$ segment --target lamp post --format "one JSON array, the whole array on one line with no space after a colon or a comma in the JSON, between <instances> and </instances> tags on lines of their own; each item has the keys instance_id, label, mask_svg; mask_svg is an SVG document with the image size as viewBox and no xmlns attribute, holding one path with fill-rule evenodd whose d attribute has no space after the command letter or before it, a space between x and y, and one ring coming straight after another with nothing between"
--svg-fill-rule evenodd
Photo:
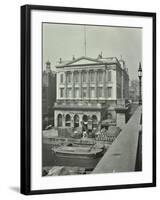
<instances>
[{"instance_id":1,"label":"lamp post","mask_svg":"<svg viewBox=\"0 0 160 200\"><path fill-rule=\"evenodd\" d=\"M139 64L138 74L139 80L139 105L142 105L142 72L141 61Z\"/></svg>"}]
</instances>

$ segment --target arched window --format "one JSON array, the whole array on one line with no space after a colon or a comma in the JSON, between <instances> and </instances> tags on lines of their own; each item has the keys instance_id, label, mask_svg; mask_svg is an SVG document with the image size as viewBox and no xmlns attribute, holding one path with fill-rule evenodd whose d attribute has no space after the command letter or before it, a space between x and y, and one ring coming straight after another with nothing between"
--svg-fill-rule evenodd
<instances>
[{"instance_id":1,"label":"arched window","mask_svg":"<svg viewBox=\"0 0 160 200\"><path fill-rule=\"evenodd\" d=\"M112 114L110 113L107 114L107 119L112 119Z\"/></svg>"},{"instance_id":2,"label":"arched window","mask_svg":"<svg viewBox=\"0 0 160 200\"><path fill-rule=\"evenodd\" d=\"M98 116L94 115L92 117L93 122L96 122L97 124L97 117Z\"/></svg>"},{"instance_id":3,"label":"arched window","mask_svg":"<svg viewBox=\"0 0 160 200\"><path fill-rule=\"evenodd\" d=\"M74 127L79 127L79 117L80 116L76 115L74 117Z\"/></svg>"},{"instance_id":4,"label":"arched window","mask_svg":"<svg viewBox=\"0 0 160 200\"><path fill-rule=\"evenodd\" d=\"M71 126L71 116L68 114L67 113L65 120L65 126Z\"/></svg>"},{"instance_id":5,"label":"arched window","mask_svg":"<svg viewBox=\"0 0 160 200\"><path fill-rule=\"evenodd\" d=\"M59 114L58 113L57 122L58 127L62 127L62 116L63 115Z\"/></svg>"},{"instance_id":6,"label":"arched window","mask_svg":"<svg viewBox=\"0 0 160 200\"><path fill-rule=\"evenodd\" d=\"M88 121L88 116L87 115L83 115L83 121L86 122Z\"/></svg>"}]
</instances>

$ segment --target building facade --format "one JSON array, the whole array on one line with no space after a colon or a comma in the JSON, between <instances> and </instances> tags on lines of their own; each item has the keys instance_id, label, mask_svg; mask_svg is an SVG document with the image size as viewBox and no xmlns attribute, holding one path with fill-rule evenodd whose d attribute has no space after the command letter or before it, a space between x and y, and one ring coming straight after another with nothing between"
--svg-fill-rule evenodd
<instances>
[{"instance_id":1,"label":"building facade","mask_svg":"<svg viewBox=\"0 0 160 200\"><path fill-rule=\"evenodd\" d=\"M85 57L81 57L77 59L73 58L73 60L67 62L63 62L61 58L58 65L56 65L57 73L57 97L56 101L54 105L54 109L55 127L63 127L67 126L74 127L82 127L88 129L92 129L98 126L99 122L108 118L116 120L115 108L117 104L117 99L128 99L129 95L129 78L128 73L123 60L119 61L116 57L108 58L103 58L100 56L96 59Z\"/></svg>"},{"instance_id":2,"label":"building facade","mask_svg":"<svg viewBox=\"0 0 160 200\"><path fill-rule=\"evenodd\" d=\"M133 101L131 102L138 102L139 100L139 82L136 78L135 80L131 80L130 82L129 93L129 99Z\"/></svg>"},{"instance_id":3,"label":"building facade","mask_svg":"<svg viewBox=\"0 0 160 200\"><path fill-rule=\"evenodd\" d=\"M42 114L43 130L46 126L50 125L54 125L54 115L53 106L56 101L56 73L51 70L51 64L48 60L45 65L45 69L42 74Z\"/></svg>"}]
</instances>

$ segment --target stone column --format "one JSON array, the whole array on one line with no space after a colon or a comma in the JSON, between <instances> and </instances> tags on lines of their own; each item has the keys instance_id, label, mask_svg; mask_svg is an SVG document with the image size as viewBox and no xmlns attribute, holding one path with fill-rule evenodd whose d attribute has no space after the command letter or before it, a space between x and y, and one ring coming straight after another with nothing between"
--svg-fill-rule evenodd
<instances>
[{"instance_id":1,"label":"stone column","mask_svg":"<svg viewBox=\"0 0 160 200\"><path fill-rule=\"evenodd\" d=\"M54 111L54 126L57 127L58 126L57 121L57 113L58 112Z\"/></svg>"},{"instance_id":2,"label":"stone column","mask_svg":"<svg viewBox=\"0 0 160 200\"><path fill-rule=\"evenodd\" d=\"M104 70L103 73L103 97L106 98L106 70Z\"/></svg>"},{"instance_id":3,"label":"stone column","mask_svg":"<svg viewBox=\"0 0 160 200\"><path fill-rule=\"evenodd\" d=\"M64 79L65 83L65 90L64 88L65 92L65 99L67 99L67 72L65 71L64 75L65 73L65 81Z\"/></svg>"},{"instance_id":4,"label":"stone column","mask_svg":"<svg viewBox=\"0 0 160 200\"><path fill-rule=\"evenodd\" d=\"M90 84L89 81L90 83L89 79L90 81L89 77L90 73L89 75L89 70L87 70L87 97L89 100L90 96Z\"/></svg>"},{"instance_id":5,"label":"stone column","mask_svg":"<svg viewBox=\"0 0 160 200\"><path fill-rule=\"evenodd\" d=\"M79 114L79 127L82 127L82 114Z\"/></svg>"},{"instance_id":6,"label":"stone column","mask_svg":"<svg viewBox=\"0 0 160 200\"><path fill-rule=\"evenodd\" d=\"M71 115L71 127L74 128L74 115Z\"/></svg>"},{"instance_id":7,"label":"stone column","mask_svg":"<svg viewBox=\"0 0 160 200\"><path fill-rule=\"evenodd\" d=\"M123 70L120 72L122 73L121 76L121 99L125 98L124 97L123 90L124 87L123 82L124 77L123 76Z\"/></svg>"},{"instance_id":8,"label":"stone column","mask_svg":"<svg viewBox=\"0 0 160 200\"><path fill-rule=\"evenodd\" d=\"M65 127L65 114L63 114L62 117L62 127Z\"/></svg>"},{"instance_id":9,"label":"stone column","mask_svg":"<svg viewBox=\"0 0 160 200\"><path fill-rule=\"evenodd\" d=\"M81 100L82 97L82 70L79 70L79 87L80 85L79 90L79 96Z\"/></svg>"},{"instance_id":10,"label":"stone column","mask_svg":"<svg viewBox=\"0 0 160 200\"><path fill-rule=\"evenodd\" d=\"M98 98L98 70L95 70L95 98Z\"/></svg>"},{"instance_id":11,"label":"stone column","mask_svg":"<svg viewBox=\"0 0 160 200\"><path fill-rule=\"evenodd\" d=\"M72 84L72 97L74 100L74 71L71 72L72 76L71 74L72 80L72 82L71 80Z\"/></svg>"}]
</instances>

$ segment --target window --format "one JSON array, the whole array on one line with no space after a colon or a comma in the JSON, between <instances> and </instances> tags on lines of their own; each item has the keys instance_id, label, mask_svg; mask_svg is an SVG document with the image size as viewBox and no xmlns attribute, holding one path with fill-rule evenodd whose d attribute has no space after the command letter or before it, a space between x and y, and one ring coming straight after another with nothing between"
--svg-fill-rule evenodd
<instances>
[{"instance_id":1,"label":"window","mask_svg":"<svg viewBox=\"0 0 160 200\"><path fill-rule=\"evenodd\" d=\"M92 70L90 73L90 82L94 82L94 72Z\"/></svg>"},{"instance_id":2,"label":"window","mask_svg":"<svg viewBox=\"0 0 160 200\"><path fill-rule=\"evenodd\" d=\"M71 83L71 73L67 73L67 83Z\"/></svg>"},{"instance_id":3,"label":"window","mask_svg":"<svg viewBox=\"0 0 160 200\"><path fill-rule=\"evenodd\" d=\"M86 72L82 72L82 82L86 82L87 77L87 73Z\"/></svg>"},{"instance_id":4,"label":"window","mask_svg":"<svg viewBox=\"0 0 160 200\"><path fill-rule=\"evenodd\" d=\"M86 98L87 96L87 88L82 88L82 98Z\"/></svg>"},{"instance_id":5,"label":"window","mask_svg":"<svg viewBox=\"0 0 160 200\"><path fill-rule=\"evenodd\" d=\"M74 117L74 125L75 129L77 127L79 127L79 117L80 116L76 115Z\"/></svg>"},{"instance_id":6,"label":"window","mask_svg":"<svg viewBox=\"0 0 160 200\"><path fill-rule=\"evenodd\" d=\"M111 75L112 75L110 70L109 72L108 70L108 81L111 81L112 79Z\"/></svg>"},{"instance_id":7,"label":"window","mask_svg":"<svg viewBox=\"0 0 160 200\"><path fill-rule=\"evenodd\" d=\"M98 73L98 81L101 82L102 82L103 77L103 73L104 72L100 71Z\"/></svg>"},{"instance_id":8,"label":"window","mask_svg":"<svg viewBox=\"0 0 160 200\"><path fill-rule=\"evenodd\" d=\"M117 88L117 98L121 98L121 89L118 85Z\"/></svg>"},{"instance_id":9,"label":"window","mask_svg":"<svg viewBox=\"0 0 160 200\"><path fill-rule=\"evenodd\" d=\"M103 96L102 93L103 89L102 91L102 87L99 87L98 90L98 97L102 97Z\"/></svg>"},{"instance_id":10,"label":"window","mask_svg":"<svg viewBox=\"0 0 160 200\"><path fill-rule=\"evenodd\" d=\"M107 90L107 96L109 99L112 95L112 87L108 87Z\"/></svg>"},{"instance_id":11,"label":"window","mask_svg":"<svg viewBox=\"0 0 160 200\"><path fill-rule=\"evenodd\" d=\"M60 83L63 83L63 74L60 74Z\"/></svg>"},{"instance_id":12,"label":"window","mask_svg":"<svg viewBox=\"0 0 160 200\"><path fill-rule=\"evenodd\" d=\"M75 88L75 98L78 98L79 96L79 88Z\"/></svg>"},{"instance_id":13,"label":"window","mask_svg":"<svg viewBox=\"0 0 160 200\"><path fill-rule=\"evenodd\" d=\"M60 113L57 118L57 123L58 127L62 127L62 115Z\"/></svg>"},{"instance_id":14,"label":"window","mask_svg":"<svg viewBox=\"0 0 160 200\"><path fill-rule=\"evenodd\" d=\"M64 88L60 88L60 96L61 98L64 97Z\"/></svg>"},{"instance_id":15,"label":"window","mask_svg":"<svg viewBox=\"0 0 160 200\"><path fill-rule=\"evenodd\" d=\"M121 84L121 75L120 71L117 71L117 80L118 84Z\"/></svg>"},{"instance_id":16,"label":"window","mask_svg":"<svg viewBox=\"0 0 160 200\"><path fill-rule=\"evenodd\" d=\"M72 89L71 88L67 88L67 98L71 98L72 96Z\"/></svg>"},{"instance_id":17,"label":"window","mask_svg":"<svg viewBox=\"0 0 160 200\"><path fill-rule=\"evenodd\" d=\"M67 113L65 120L65 126L69 126L70 128L71 124L71 116L68 114Z\"/></svg>"},{"instance_id":18,"label":"window","mask_svg":"<svg viewBox=\"0 0 160 200\"><path fill-rule=\"evenodd\" d=\"M79 74L80 73L76 72L74 74L74 80L76 83L79 82Z\"/></svg>"},{"instance_id":19,"label":"window","mask_svg":"<svg viewBox=\"0 0 160 200\"><path fill-rule=\"evenodd\" d=\"M91 87L93 88L90 88L90 94L91 98L95 98L95 88Z\"/></svg>"}]
</instances>

